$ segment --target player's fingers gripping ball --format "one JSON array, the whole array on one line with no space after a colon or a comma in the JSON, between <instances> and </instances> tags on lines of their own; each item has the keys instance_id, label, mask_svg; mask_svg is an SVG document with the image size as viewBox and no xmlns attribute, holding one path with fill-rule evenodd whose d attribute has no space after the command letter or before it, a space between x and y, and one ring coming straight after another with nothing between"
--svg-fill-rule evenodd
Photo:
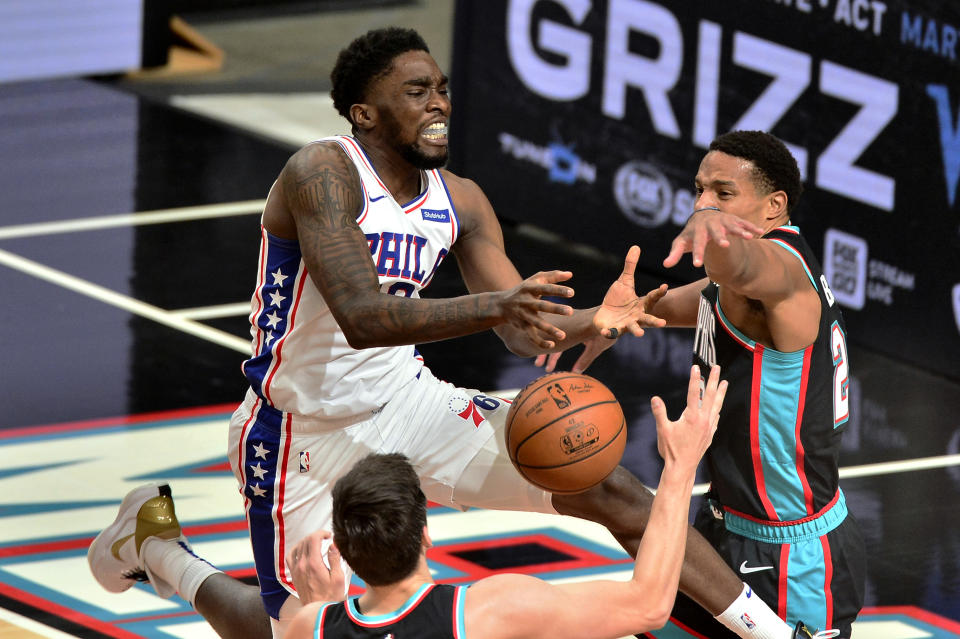
<instances>
[{"instance_id":1,"label":"player's fingers gripping ball","mask_svg":"<svg viewBox=\"0 0 960 639\"><path fill-rule=\"evenodd\" d=\"M575 493L584 491L599 483L610 474L619 463L626 445L626 425L621 406L611 391L603 384L590 376L568 372L556 372L538 378L523 388L513 401L506 420L505 439L510 458L517 470L530 482L552 493Z\"/></svg>"}]
</instances>

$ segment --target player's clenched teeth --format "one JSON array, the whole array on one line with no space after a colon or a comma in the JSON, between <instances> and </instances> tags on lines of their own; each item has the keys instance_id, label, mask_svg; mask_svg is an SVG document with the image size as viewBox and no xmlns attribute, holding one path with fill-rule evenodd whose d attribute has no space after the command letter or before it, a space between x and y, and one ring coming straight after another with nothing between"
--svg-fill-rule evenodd
<instances>
[{"instance_id":1,"label":"player's clenched teeth","mask_svg":"<svg viewBox=\"0 0 960 639\"><path fill-rule=\"evenodd\" d=\"M426 139L433 140L439 140L446 137L448 128L446 124L438 122L425 127L423 135Z\"/></svg>"}]
</instances>

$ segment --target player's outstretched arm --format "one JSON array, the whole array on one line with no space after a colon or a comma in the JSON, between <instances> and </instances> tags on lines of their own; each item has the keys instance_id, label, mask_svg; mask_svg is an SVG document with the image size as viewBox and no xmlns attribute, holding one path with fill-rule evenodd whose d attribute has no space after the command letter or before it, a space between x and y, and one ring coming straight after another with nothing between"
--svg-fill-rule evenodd
<instances>
[{"instance_id":1,"label":"player's outstretched arm","mask_svg":"<svg viewBox=\"0 0 960 639\"><path fill-rule=\"evenodd\" d=\"M593 310L592 324L596 334L583 340L584 349L574 364L571 370L576 373L583 373L598 356L613 345L618 337L626 333L641 337L644 333L644 327L662 327L666 325L666 321L652 313L652 309L668 292L667 285L663 284L642 297L636 296L634 275L640 252L639 246L631 246L625 259L623 271L616 281L609 287L600 306ZM534 365L544 366L547 373L553 371L560 356L560 351L549 355L540 355Z\"/></svg>"},{"instance_id":2,"label":"player's outstretched arm","mask_svg":"<svg viewBox=\"0 0 960 639\"><path fill-rule=\"evenodd\" d=\"M626 331L637 337L644 335L644 327L662 327L666 325L666 321L652 314L652 310L667 291L667 285L663 284L642 297L636 295L634 274L641 251L635 244L629 250L624 262L624 267L620 276L608 289L600 306L593 315L593 324L602 337L614 339Z\"/></svg>"},{"instance_id":3,"label":"player's outstretched arm","mask_svg":"<svg viewBox=\"0 0 960 639\"><path fill-rule=\"evenodd\" d=\"M709 280L721 286L734 301L738 298L760 303L764 309L765 321L770 334L768 344L780 350L793 351L806 347L816 338L821 314L821 303L817 288L796 251L779 239L763 237L755 232L757 228L734 215L717 210L705 210L692 214L682 232L675 240L669 256L663 263L667 266L675 265L685 251L691 252L695 266L701 260Z\"/></svg>"},{"instance_id":4,"label":"player's outstretched arm","mask_svg":"<svg viewBox=\"0 0 960 639\"><path fill-rule=\"evenodd\" d=\"M694 213L688 220L683 230L673 241L670 252L663 264L668 267L676 265L684 253L690 252L694 266L704 266L710 280L751 299L770 304L789 298L799 292L804 293L813 292L799 260L774 242L762 238L763 230L753 224L734 215L722 212L718 209L708 208Z\"/></svg>"},{"instance_id":5,"label":"player's outstretched arm","mask_svg":"<svg viewBox=\"0 0 960 639\"><path fill-rule=\"evenodd\" d=\"M664 267L670 268L678 264L684 253L691 253L693 265L697 267L704 265L704 255L709 247L729 248L732 241L757 238L762 236L764 230L754 224L736 216L724 213L715 207L706 207L693 212L684 227L672 242L670 252L663 262Z\"/></svg>"},{"instance_id":6,"label":"player's outstretched arm","mask_svg":"<svg viewBox=\"0 0 960 639\"><path fill-rule=\"evenodd\" d=\"M633 286L633 274L640 249L636 247L628 254L623 273L607 294L601 324L594 318L601 307L577 310L564 317L559 313L540 319L547 324L538 328L554 327L552 343L534 337L526 326L515 322L494 329L511 352L521 356L531 356L550 351L561 351L600 336L602 331L606 336L628 332L641 336L644 327L658 326L663 323L645 311L657 301L647 297L663 295L659 288L641 299L636 296ZM484 194L474 182L444 171L445 177L461 221L461 234L454 251L465 283L471 293L500 290L515 286L521 280L516 268L505 252L502 231L492 207ZM598 354L604 350L604 346L589 350ZM541 272L533 278L542 277Z\"/></svg>"},{"instance_id":7,"label":"player's outstretched arm","mask_svg":"<svg viewBox=\"0 0 960 639\"><path fill-rule=\"evenodd\" d=\"M505 252L502 230L491 205L479 187L471 181L445 171L444 175L461 222L461 234L454 248L454 253L467 288L472 293L510 289L522 283L516 268ZM565 315L558 312L540 318L555 329L551 345L531 334L526 326L514 322L499 326L495 330L508 348L517 355L530 356L548 351L564 349L599 335L591 320L597 308L576 310ZM540 273L523 281L530 282L544 274ZM623 316L636 321L638 314ZM627 319L621 319L620 327L624 330ZM570 272L560 271L570 277Z\"/></svg>"},{"instance_id":8,"label":"player's outstretched arm","mask_svg":"<svg viewBox=\"0 0 960 639\"><path fill-rule=\"evenodd\" d=\"M579 639L612 638L649 631L663 626L669 617L678 588L688 526L687 517L696 468L715 432L727 384L719 381L719 368L713 367L700 402L700 370L693 366L688 386L687 407L677 421L668 420L662 399L652 398L651 405L657 424L659 450L665 463L647 528L639 547L632 579L626 582L598 581L552 585L530 576L500 575L481 580L468 590L465 605L467 635L502 639L575 637Z\"/></svg>"},{"instance_id":9,"label":"player's outstretched arm","mask_svg":"<svg viewBox=\"0 0 960 639\"><path fill-rule=\"evenodd\" d=\"M700 289L705 285L706 281L678 288L669 288L664 284L640 297L635 292L634 273L641 250L634 245L627 253L622 274L609 288L600 307L595 310L592 323L597 332L594 336L583 341L584 349L570 370L576 373L583 373L598 356L613 345L616 339L626 332L638 337L644 335L644 328L669 326L674 327L695 327ZM538 356L534 365L544 367L547 373L554 371L561 353L555 352L548 355Z\"/></svg>"},{"instance_id":10,"label":"player's outstretched arm","mask_svg":"<svg viewBox=\"0 0 960 639\"><path fill-rule=\"evenodd\" d=\"M318 530L301 539L286 555L285 562L291 573L301 603L338 601L343 599L346 591L345 577L339 550L332 542L332 533L325 530ZM328 545L326 552L322 549Z\"/></svg>"},{"instance_id":11,"label":"player's outstretched arm","mask_svg":"<svg viewBox=\"0 0 960 639\"><path fill-rule=\"evenodd\" d=\"M424 300L394 296L381 291L366 239L355 219L363 206L363 193L356 169L335 143L314 143L306 146L292 156L283 170L275 189L293 218L304 259L311 277L323 296L351 346L355 348L428 342L469 334L505 324L523 326L532 341L545 348L553 346L557 330L542 318L540 314L566 314L571 312L568 306L548 301L545 297L570 297L573 290L559 283L570 277L567 272L551 271L499 290L447 299Z\"/></svg>"},{"instance_id":12,"label":"player's outstretched arm","mask_svg":"<svg viewBox=\"0 0 960 639\"><path fill-rule=\"evenodd\" d=\"M331 539L333 535L328 531L320 530L312 533L296 544L287 554L285 561L291 573L300 600L304 607L300 609L291 621L284 636L288 639L309 639L313 637L314 627L319 610L325 603L342 600L346 591L345 580L339 550L331 543L325 555L323 549L326 540Z\"/></svg>"}]
</instances>

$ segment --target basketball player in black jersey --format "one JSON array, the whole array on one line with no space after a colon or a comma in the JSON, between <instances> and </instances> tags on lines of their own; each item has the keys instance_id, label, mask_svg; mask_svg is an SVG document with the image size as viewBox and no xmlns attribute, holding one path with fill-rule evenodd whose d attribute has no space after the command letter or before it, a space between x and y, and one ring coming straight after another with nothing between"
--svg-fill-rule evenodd
<instances>
[{"instance_id":1,"label":"basketball player in black jersey","mask_svg":"<svg viewBox=\"0 0 960 639\"><path fill-rule=\"evenodd\" d=\"M708 278L671 291L654 309L670 325L696 325L695 362L704 367L719 364L731 385L727 405L716 438L706 457L712 483L711 499L696 524L743 579L789 623L802 619L819 627L837 629L841 638L850 637L852 623L864 603L865 545L855 519L848 513L838 474L840 439L849 415L849 365L844 320L816 257L790 218L801 193L799 168L786 146L774 136L760 131L736 131L716 138L696 175L697 209L674 242L664 265L670 268L688 251L695 266L703 265ZM745 219L762 229L760 238L747 240L724 232L725 223ZM690 605L684 618L702 618L705 635L730 636Z\"/></svg>"},{"instance_id":2,"label":"basketball player in black jersey","mask_svg":"<svg viewBox=\"0 0 960 639\"><path fill-rule=\"evenodd\" d=\"M856 521L848 513L837 475L840 438L849 415L849 362L843 317L815 255L790 219L802 190L798 165L784 144L769 133L737 130L713 140L696 176L696 209L673 243L664 265L671 268L689 251L694 265L705 267L707 278L669 291L650 311L671 326L696 327L694 361L704 367L719 365L731 385L717 435L706 457L712 483L711 496L696 525L747 583L790 624L802 619L818 627L839 630L839 637L848 637L864 598L865 547ZM733 636L681 596L677 616L709 638ZM573 368L582 371L598 353L588 349ZM757 234L751 239L741 233L744 221L752 225Z\"/></svg>"},{"instance_id":3,"label":"basketball player in black jersey","mask_svg":"<svg viewBox=\"0 0 960 639\"><path fill-rule=\"evenodd\" d=\"M691 368L686 408L678 421L670 421L659 397L651 400L664 467L646 531L639 547L631 581L600 580L554 585L527 575L501 574L483 579L470 586L434 585L425 554L432 544L427 529L426 502L416 471L401 454L369 455L338 481L333 490L333 546L325 565L320 543L330 533L316 533L301 541L287 557L302 601L310 602L292 621L285 636L289 639L382 639L386 637L432 639L454 638L511 639L615 638L662 627L667 620L678 586L686 535L688 509L697 466L715 430L726 389L715 366L710 373L701 403L699 368ZM363 595L340 602L345 587L339 552L368 586Z\"/></svg>"}]
</instances>

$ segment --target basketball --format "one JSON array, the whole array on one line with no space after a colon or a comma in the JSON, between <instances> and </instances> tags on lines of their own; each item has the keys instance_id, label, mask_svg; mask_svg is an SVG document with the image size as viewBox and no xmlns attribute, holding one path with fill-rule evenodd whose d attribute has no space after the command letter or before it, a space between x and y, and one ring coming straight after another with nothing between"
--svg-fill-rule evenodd
<instances>
[{"instance_id":1,"label":"basketball","mask_svg":"<svg viewBox=\"0 0 960 639\"><path fill-rule=\"evenodd\" d=\"M536 379L521 390L510 407L505 423L505 439L510 458L517 470L531 483L553 493L576 493L584 491L599 483L610 474L619 463L626 445L626 425L621 406L611 391L603 384L590 376L568 372L555 372Z\"/></svg>"}]
</instances>

